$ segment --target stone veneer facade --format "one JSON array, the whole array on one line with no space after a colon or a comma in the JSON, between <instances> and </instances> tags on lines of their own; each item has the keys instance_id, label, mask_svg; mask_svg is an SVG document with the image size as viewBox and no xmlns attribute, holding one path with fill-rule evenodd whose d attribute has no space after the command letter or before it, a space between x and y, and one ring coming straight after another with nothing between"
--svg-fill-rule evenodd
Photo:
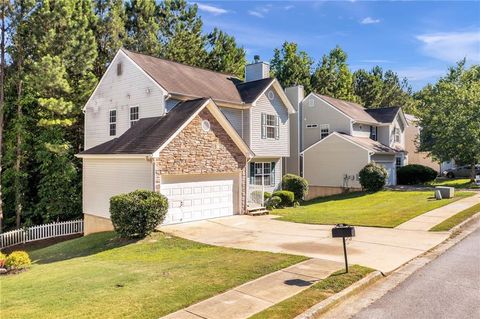
<instances>
[{"instance_id":1,"label":"stone veneer facade","mask_svg":"<svg viewBox=\"0 0 480 319\"><path fill-rule=\"evenodd\" d=\"M160 191L161 175L198 174L241 173L241 212L246 214L246 157L212 114L205 107L161 152L159 158L155 159L155 185L156 191ZM202 121L207 120L210 122L210 130L207 132L202 129Z\"/></svg>"}]
</instances>

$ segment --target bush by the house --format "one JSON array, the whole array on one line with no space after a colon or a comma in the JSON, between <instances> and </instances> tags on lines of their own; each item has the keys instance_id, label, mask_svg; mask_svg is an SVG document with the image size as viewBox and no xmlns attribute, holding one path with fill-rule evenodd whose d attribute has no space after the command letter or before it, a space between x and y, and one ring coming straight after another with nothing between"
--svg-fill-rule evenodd
<instances>
[{"instance_id":1,"label":"bush by the house","mask_svg":"<svg viewBox=\"0 0 480 319\"><path fill-rule=\"evenodd\" d=\"M28 254L24 251L14 251L8 255L5 260L5 266L9 269L17 270L26 268L27 267L31 265L31 261Z\"/></svg>"},{"instance_id":2,"label":"bush by the house","mask_svg":"<svg viewBox=\"0 0 480 319\"><path fill-rule=\"evenodd\" d=\"M6 255L1 252L0 253L0 268L3 268L5 265L5 263L7 255Z\"/></svg>"},{"instance_id":3,"label":"bush by the house","mask_svg":"<svg viewBox=\"0 0 480 319\"><path fill-rule=\"evenodd\" d=\"M272 194L269 192L264 192L264 200L266 201L272 197Z\"/></svg>"},{"instance_id":4,"label":"bush by the house","mask_svg":"<svg viewBox=\"0 0 480 319\"><path fill-rule=\"evenodd\" d=\"M275 208L280 207L281 203L282 203L282 199L280 197L276 196L271 196L270 198L266 200L266 204L265 204L267 209L271 209Z\"/></svg>"},{"instance_id":5,"label":"bush by the house","mask_svg":"<svg viewBox=\"0 0 480 319\"><path fill-rule=\"evenodd\" d=\"M386 169L382 166L373 162L368 164L359 172L360 182L363 189L369 192L376 192L382 189L385 185L387 178L387 173Z\"/></svg>"},{"instance_id":6,"label":"bush by the house","mask_svg":"<svg viewBox=\"0 0 480 319\"><path fill-rule=\"evenodd\" d=\"M433 169L429 167L421 165L415 164L410 164L412 165L407 165L397 169L397 184L408 185L420 184L433 181L437 176L437 172Z\"/></svg>"},{"instance_id":7,"label":"bush by the house","mask_svg":"<svg viewBox=\"0 0 480 319\"><path fill-rule=\"evenodd\" d=\"M137 190L127 194L122 194L111 197L110 202L110 210L112 223L116 232L123 237L144 237L151 233L155 228L163 222L168 209L168 201L166 197L158 193L145 190Z\"/></svg>"},{"instance_id":8,"label":"bush by the house","mask_svg":"<svg viewBox=\"0 0 480 319\"><path fill-rule=\"evenodd\" d=\"M283 176L282 181L282 189L290 191L294 193L294 199L295 201L299 201L301 200L307 195L308 191L308 184L307 180L299 176L292 174L287 174Z\"/></svg>"},{"instance_id":9,"label":"bush by the house","mask_svg":"<svg viewBox=\"0 0 480 319\"><path fill-rule=\"evenodd\" d=\"M294 205L295 200L294 193L290 191L283 190L281 191L277 191L272 194L273 197L279 197L281 200L280 206L286 207L290 207Z\"/></svg>"}]
</instances>

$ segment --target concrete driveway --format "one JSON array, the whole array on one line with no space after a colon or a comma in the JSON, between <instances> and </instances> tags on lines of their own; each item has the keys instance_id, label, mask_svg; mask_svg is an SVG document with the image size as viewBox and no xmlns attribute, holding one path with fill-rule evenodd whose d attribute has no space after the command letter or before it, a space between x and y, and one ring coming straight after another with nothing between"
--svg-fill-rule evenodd
<instances>
[{"instance_id":1,"label":"concrete driveway","mask_svg":"<svg viewBox=\"0 0 480 319\"><path fill-rule=\"evenodd\" d=\"M275 220L273 215L255 217L243 215L227 217L167 226L162 226L160 230L195 241L213 245L244 249L294 254L335 261L343 262L343 251L341 239L331 239L331 230L332 226L303 224ZM450 236L448 232L435 232L365 227L356 227L356 237L348 241L347 249L350 263L364 265L388 273L410 260L432 248Z\"/></svg>"}]
</instances>

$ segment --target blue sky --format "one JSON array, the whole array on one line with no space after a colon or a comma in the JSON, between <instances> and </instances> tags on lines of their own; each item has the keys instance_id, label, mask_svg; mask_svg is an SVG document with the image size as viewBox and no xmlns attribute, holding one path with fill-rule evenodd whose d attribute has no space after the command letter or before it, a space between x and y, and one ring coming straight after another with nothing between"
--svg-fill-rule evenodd
<instances>
[{"instance_id":1,"label":"blue sky","mask_svg":"<svg viewBox=\"0 0 480 319\"><path fill-rule=\"evenodd\" d=\"M470 63L480 63L480 1L314 1L240 1L196 1L207 32L216 26L232 35L246 49L249 62L256 53L266 62L272 57L274 48L279 47L285 40L295 42L316 61L320 60L322 55L338 44L348 53L350 67L354 70L361 68L369 69L377 64L386 69L392 69L402 77L407 77L415 90L419 89L427 83L432 82L445 73L447 68L465 56Z\"/></svg>"}]
</instances>

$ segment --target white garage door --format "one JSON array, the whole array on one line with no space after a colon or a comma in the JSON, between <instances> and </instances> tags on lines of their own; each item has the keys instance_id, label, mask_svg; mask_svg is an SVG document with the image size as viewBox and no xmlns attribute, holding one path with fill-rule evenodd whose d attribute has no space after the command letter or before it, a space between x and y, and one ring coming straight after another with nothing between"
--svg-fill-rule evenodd
<instances>
[{"instance_id":1,"label":"white garage door","mask_svg":"<svg viewBox=\"0 0 480 319\"><path fill-rule=\"evenodd\" d=\"M164 184L160 186L161 193L167 197L169 201L169 209L163 224L171 224L211 218L225 216L229 216L234 214L233 205L233 180L217 180L215 181L189 182Z\"/></svg>"},{"instance_id":2,"label":"white garage door","mask_svg":"<svg viewBox=\"0 0 480 319\"><path fill-rule=\"evenodd\" d=\"M391 162L378 162L378 164L382 165L387 171L388 174L387 179L387 185L396 185L396 170L395 163Z\"/></svg>"}]
</instances>

